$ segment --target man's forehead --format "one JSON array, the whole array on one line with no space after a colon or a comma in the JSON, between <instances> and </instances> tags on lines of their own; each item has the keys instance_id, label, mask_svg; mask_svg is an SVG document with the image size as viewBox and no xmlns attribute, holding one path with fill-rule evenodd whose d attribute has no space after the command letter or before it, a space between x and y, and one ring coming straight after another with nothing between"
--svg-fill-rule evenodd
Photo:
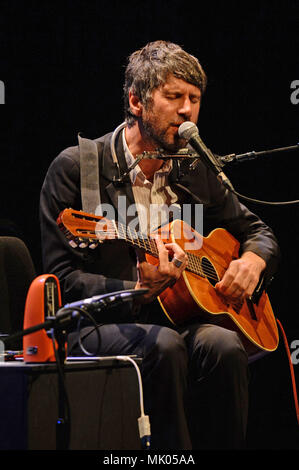
<instances>
[{"instance_id":1,"label":"man's forehead","mask_svg":"<svg viewBox=\"0 0 299 470\"><path fill-rule=\"evenodd\" d=\"M201 95L201 91L197 86L186 81L171 74L166 78L165 82L158 87L162 90L170 90L174 89L183 90L187 90L191 91L195 94Z\"/></svg>"}]
</instances>

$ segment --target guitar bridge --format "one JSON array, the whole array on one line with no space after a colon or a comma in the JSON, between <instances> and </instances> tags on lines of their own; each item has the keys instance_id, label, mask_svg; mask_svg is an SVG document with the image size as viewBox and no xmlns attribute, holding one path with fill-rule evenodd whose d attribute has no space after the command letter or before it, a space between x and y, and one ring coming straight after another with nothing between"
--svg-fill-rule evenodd
<instances>
[{"instance_id":1,"label":"guitar bridge","mask_svg":"<svg viewBox=\"0 0 299 470\"><path fill-rule=\"evenodd\" d=\"M237 314L239 314L241 309L243 305L243 301L238 301L240 302L235 302L232 304L231 305L231 306Z\"/></svg>"},{"instance_id":2,"label":"guitar bridge","mask_svg":"<svg viewBox=\"0 0 299 470\"><path fill-rule=\"evenodd\" d=\"M251 299L246 299L246 304L247 302L248 309L250 313L251 317L253 320L257 320L256 314L254 309L253 302Z\"/></svg>"},{"instance_id":3,"label":"guitar bridge","mask_svg":"<svg viewBox=\"0 0 299 470\"><path fill-rule=\"evenodd\" d=\"M253 304L258 305L260 299L263 293L264 289L264 283L265 279L264 275L262 276L261 276L260 280L251 297L250 296L250 300Z\"/></svg>"}]
</instances>

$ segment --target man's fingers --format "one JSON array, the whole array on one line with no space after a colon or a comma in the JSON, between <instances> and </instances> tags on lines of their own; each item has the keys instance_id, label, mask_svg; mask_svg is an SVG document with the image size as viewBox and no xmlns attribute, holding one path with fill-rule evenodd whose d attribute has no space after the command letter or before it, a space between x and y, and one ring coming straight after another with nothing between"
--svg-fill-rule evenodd
<instances>
[{"instance_id":1,"label":"man's fingers","mask_svg":"<svg viewBox=\"0 0 299 470\"><path fill-rule=\"evenodd\" d=\"M162 271L166 269L168 265L169 262L168 251L165 246L163 242L159 237L155 237L155 241L157 246L159 256L159 260L160 268Z\"/></svg>"},{"instance_id":2,"label":"man's fingers","mask_svg":"<svg viewBox=\"0 0 299 470\"><path fill-rule=\"evenodd\" d=\"M243 299L252 295L257 284L258 280L255 274L255 271L252 271L245 263L236 261L238 262L232 262L223 277L222 280L215 285L216 290L223 295L228 298L239 298Z\"/></svg>"}]
</instances>

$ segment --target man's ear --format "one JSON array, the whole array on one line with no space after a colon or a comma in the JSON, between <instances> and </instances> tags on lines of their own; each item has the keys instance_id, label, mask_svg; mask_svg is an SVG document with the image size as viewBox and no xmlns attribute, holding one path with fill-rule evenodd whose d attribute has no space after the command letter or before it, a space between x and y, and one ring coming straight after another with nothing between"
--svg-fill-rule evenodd
<instances>
[{"instance_id":1,"label":"man's ear","mask_svg":"<svg viewBox=\"0 0 299 470\"><path fill-rule=\"evenodd\" d=\"M131 112L137 117L141 116L142 114L143 105L137 95L136 95L131 91L129 91L129 101Z\"/></svg>"}]
</instances>

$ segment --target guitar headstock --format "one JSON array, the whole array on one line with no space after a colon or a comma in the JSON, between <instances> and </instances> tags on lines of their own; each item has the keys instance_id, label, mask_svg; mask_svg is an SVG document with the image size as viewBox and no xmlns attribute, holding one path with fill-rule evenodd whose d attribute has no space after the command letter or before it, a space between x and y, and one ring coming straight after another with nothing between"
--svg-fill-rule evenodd
<instances>
[{"instance_id":1,"label":"guitar headstock","mask_svg":"<svg viewBox=\"0 0 299 470\"><path fill-rule=\"evenodd\" d=\"M117 238L117 231L115 222L101 216L98 216L81 211L70 209L64 209L59 215L57 219L57 224L64 234L73 248L79 247L80 248L84 248L88 247L92 249L96 248L98 244L103 242L108 239L113 239Z\"/></svg>"}]
</instances>

